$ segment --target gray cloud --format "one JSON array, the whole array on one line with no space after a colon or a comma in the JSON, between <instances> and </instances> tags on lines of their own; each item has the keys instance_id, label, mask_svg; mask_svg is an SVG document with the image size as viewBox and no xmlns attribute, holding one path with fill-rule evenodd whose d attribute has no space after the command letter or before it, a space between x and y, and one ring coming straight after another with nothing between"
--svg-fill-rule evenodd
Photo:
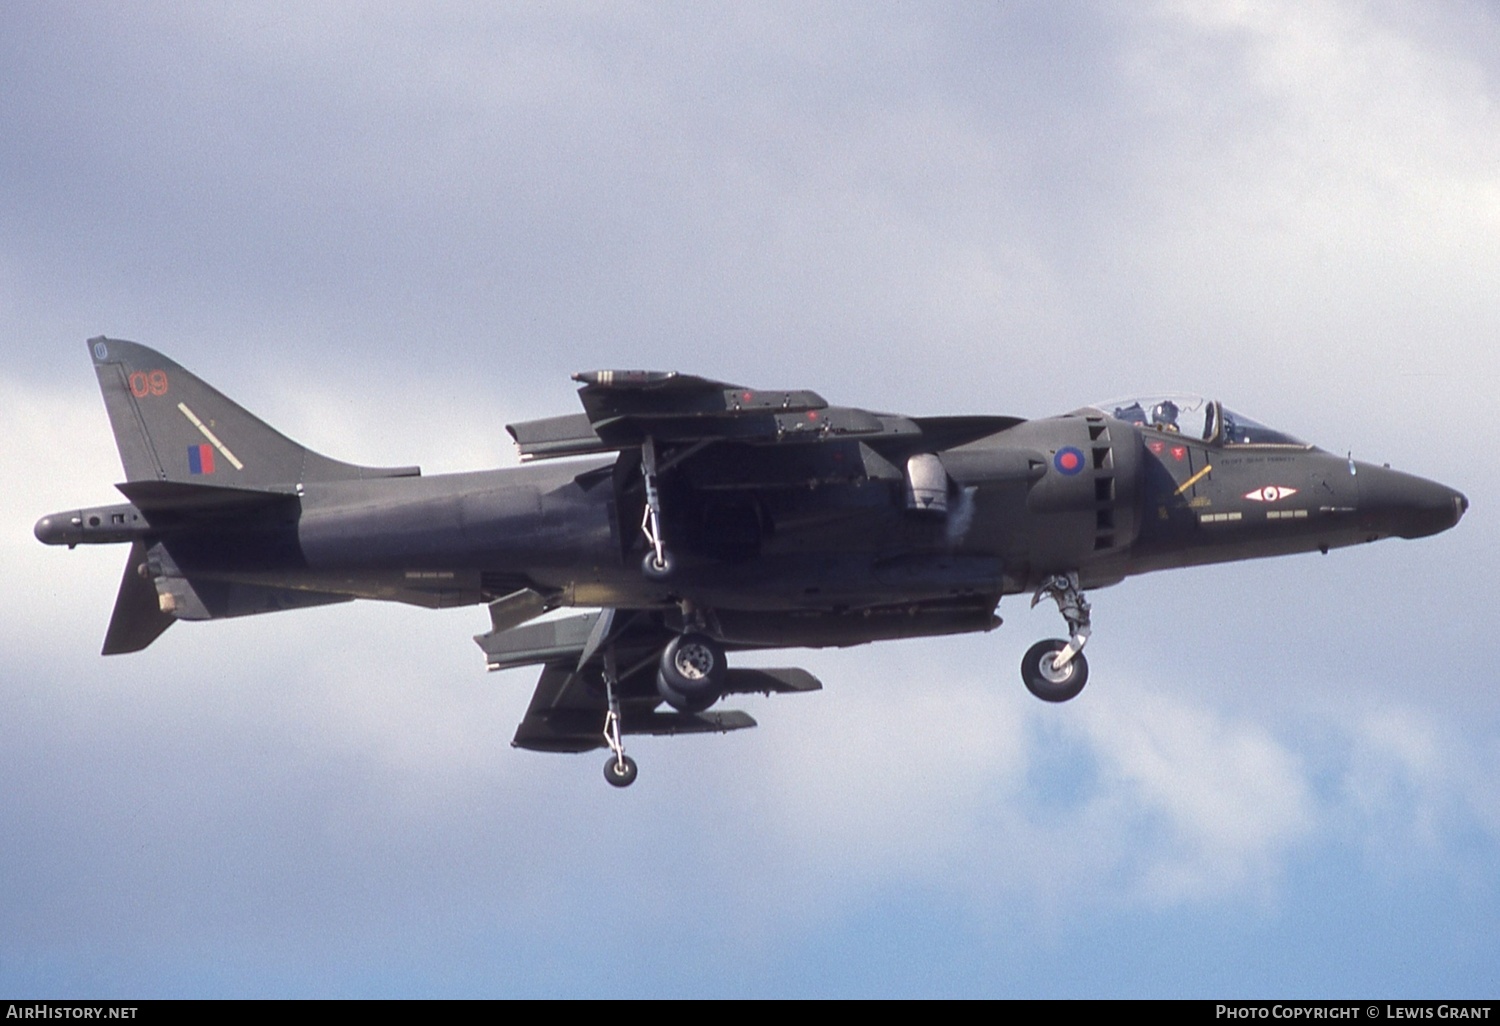
<instances>
[{"instance_id":1,"label":"gray cloud","mask_svg":"<svg viewBox=\"0 0 1500 1026\"><path fill-rule=\"evenodd\" d=\"M0 837L0 980L9 992L187 994L1197 993L1206 979L1232 992L1493 991L1496 839L1492 522L1500 493L1484 447L1497 322L1495 19L1484 6L1155 5L873 6L385 8L311 4L269 13L239 7L11 8L1 17L0 312L10 360L0 373L0 462L16 485L0 492ZM1462 486L1475 508L1454 533L1330 555L1149 576L1096 595L1095 682L1074 707L1038 709L1014 681L1016 659L1056 618L1007 604L1005 629L989 636L794 655L831 684L826 693L754 702L761 729L729 738L641 742L641 785L609 794L592 759L534 757L507 747L532 685L528 674L483 675L474 613L351 607L176 629L138 657L97 657L122 553L42 549L29 535L41 512L108 499L119 470L80 341L103 330L161 347L304 442L343 458L454 470L511 461L502 424L571 409L567 372L595 366L674 366L762 384L804 385L870 408L1044 415L1135 388L1203 387L1290 431ZM1345 924L1369 942L1333 957L1324 921Z\"/></svg>"}]
</instances>

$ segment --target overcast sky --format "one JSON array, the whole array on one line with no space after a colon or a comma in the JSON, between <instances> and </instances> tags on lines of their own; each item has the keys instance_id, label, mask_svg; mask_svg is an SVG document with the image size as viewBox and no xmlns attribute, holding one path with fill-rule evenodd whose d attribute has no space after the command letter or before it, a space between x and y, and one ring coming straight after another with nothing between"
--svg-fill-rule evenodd
<instances>
[{"instance_id":1,"label":"overcast sky","mask_svg":"<svg viewBox=\"0 0 1500 1026\"><path fill-rule=\"evenodd\" d=\"M0 7L0 381L0 778L0 994L15 996L800 995L1495 997L1500 974L1500 727L1494 385L1500 378L1500 14L1486 2L1266 3L644 4L10 4ZM158 347L300 441L344 460L444 472L514 463L505 423L576 410L570 372L603 367L677 368L757 386L814 388L836 403L907 412L1047 415L1131 391L1201 390L1285 431L1462 488L1474 506L1459 528L1432 539L1144 577L1095 594L1090 686L1076 702L1047 708L1020 686L1020 654L1061 627L1054 610L1010 598L992 635L785 655L820 675L825 692L740 702L762 726L730 737L634 740L641 781L620 793L601 780L602 756L554 757L509 748L536 674L488 674L470 636L488 627L482 608L437 613L365 604L174 628L143 654L98 656L125 549L44 549L30 533L42 513L117 500L118 461L83 342L101 332Z\"/></svg>"}]
</instances>

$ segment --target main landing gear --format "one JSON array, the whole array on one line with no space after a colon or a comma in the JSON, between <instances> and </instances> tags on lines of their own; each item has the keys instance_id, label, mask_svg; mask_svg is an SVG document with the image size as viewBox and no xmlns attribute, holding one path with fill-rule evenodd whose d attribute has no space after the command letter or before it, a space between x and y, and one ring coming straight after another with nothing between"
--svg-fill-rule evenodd
<instances>
[{"instance_id":1,"label":"main landing gear","mask_svg":"<svg viewBox=\"0 0 1500 1026\"><path fill-rule=\"evenodd\" d=\"M695 632L680 635L667 645L661 657L657 683L659 693L674 708L681 712L694 713L704 711L721 697L727 664L722 646L705 634Z\"/></svg>"},{"instance_id":2,"label":"main landing gear","mask_svg":"<svg viewBox=\"0 0 1500 1026\"><path fill-rule=\"evenodd\" d=\"M1063 702L1076 697L1087 683L1088 667L1082 651L1091 633L1090 606L1080 590L1077 572L1064 575L1053 575L1043 582L1034 595L1031 604L1033 608L1045 597L1053 598L1067 623L1070 640L1050 639L1041 641L1031 647L1023 658L1021 668L1023 680L1028 690L1037 697L1048 702Z\"/></svg>"},{"instance_id":3,"label":"main landing gear","mask_svg":"<svg viewBox=\"0 0 1500 1026\"><path fill-rule=\"evenodd\" d=\"M720 643L701 631L701 624L699 628L677 636L664 649L660 658L656 683L659 695L678 712L691 714L705 711L722 697L727 669L725 653ZM604 651L603 679L608 707L603 729L604 742L612 754L604 767L604 778L614 787L629 787L638 777L638 765L625 752L622 738L619 675L613 645Z\"/></svg>"}]
</instances>

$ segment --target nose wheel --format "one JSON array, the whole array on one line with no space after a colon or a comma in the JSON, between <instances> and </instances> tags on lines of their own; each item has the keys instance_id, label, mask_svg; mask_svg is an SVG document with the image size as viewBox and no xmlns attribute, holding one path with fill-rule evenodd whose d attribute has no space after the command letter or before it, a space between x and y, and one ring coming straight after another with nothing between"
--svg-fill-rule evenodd
<instances>
[{"instance_id":1,"label":"nose wheel","mask_svg":"<svg viewBox=\"0 0 1500 1026\"><path fill-rule=\"evenodd\" d=\"M1041 641L1031 647L1023 658L1021 668L1023 681L1030 692L1042 700L1055 703L1070 700L1080 693L1088 680L1088 665L1082 651L1091 634L1090 605L1079 588L1077 572L1049 577L1034 594L1031 604L1034 608L1043 598L1053 598L1067 623L1070 636L1069 640L1051 639Z\"/></svg>"},{"instance_id":2,"label":"nose wheel","mask_svg":"<svg viewBox=\"0 0 1500 1026\"><path fill-rule=\"evenodd\" d=\"M1068 642L1060 639L1047 639L1033 645L1022 660L1022 677L1027 689L1040 700L1056 703L1067 701L1077 696L1086 684L1088 677L1087 659L1080 652L1060 668L1056 666L1056 656L1068 647Z\"/></svg>"}]
</instances>

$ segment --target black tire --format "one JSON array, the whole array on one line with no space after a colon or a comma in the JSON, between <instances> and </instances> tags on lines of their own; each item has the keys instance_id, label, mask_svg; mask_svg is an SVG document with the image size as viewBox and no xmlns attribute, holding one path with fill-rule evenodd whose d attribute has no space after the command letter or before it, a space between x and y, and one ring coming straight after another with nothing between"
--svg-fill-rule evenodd
<instances>
[{"instance_id":1,"label":"black tire","mask_svg":"<svg viewBox=\"0 0 1500 1026\"><path fill-rule=\"evenodd\" d=\"M658 689L664 699L681 711L701 712L720 697L727 667L722 646L704 634L691 633L678 636L662 652L658 677Z\"/></svg>"},{"instance_id":2,"label":"black tire","mask_svg":"<svg viewBox=\"0 0 1500 1026\"><path fill-rule=\"evenodd\" d=\"M1087 661L1081 652L1076 654L1067 666L1060 673L1051 669L1053 657L1067 646L1068 642L1058 639L1047 639L1037 643L1030 648L1022 660L1022 676L1026 687L1035 696L1044 701L1058 703L1067 701L1075 697L1082 691L1088 680Z\"/></svg>"},{"instance_id":3,"label":"black tire","mask_svg":"<svg viewBox=\"0 0 1500 1026\"><path fill-rule=\"evenodd\" d=\"M654 550L649 550L644 557L642 564L642 571L649 578L660 580L672 575L676 567L676 562L670 552L663 551L663 560L658 564Z\"/></svg>"},{"instance_id":4,"label":"black tire","mask_svg":"<svg viewBox=\"0 0 1500 1026\"><path fill-rule=\"evenodd\" d=\"M629 756L623 756L619 763L613 756L607 761L604 767L604 776L607 782L618 789L630 786L636 779L638 775L638 767L635 761Z\"/></svg>"},{"instance_id":5,"label":"black tire","mask_svg":"<svg viewBox=\"0 0 1500 1026\"><path fill-rule=\"evenodd\" d=\"M721 697L716 693L707 693L690 698L678 692L667 683L660 672L657 678L657 689L660 696L676 711L686 713L696 713L706 711Z\"/></svg>"}]
</instances>

